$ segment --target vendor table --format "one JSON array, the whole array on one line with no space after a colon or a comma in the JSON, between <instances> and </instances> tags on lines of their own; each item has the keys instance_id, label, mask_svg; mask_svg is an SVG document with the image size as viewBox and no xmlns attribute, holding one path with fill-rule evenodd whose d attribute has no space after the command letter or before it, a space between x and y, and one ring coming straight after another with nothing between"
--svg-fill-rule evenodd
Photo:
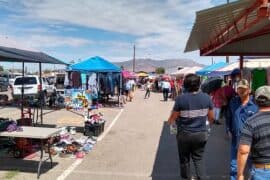
<instances>
[{"instance_id":1,"label":"vendor table","mask_svg":"<svg viewBox=\"0 0 270 180\"><path fill-rule=\"evenodd\" d=\"M36 139L40 139L40 149L41 147L40 159L37 172L37 178L39 178L40 174L40 169L43 162L43 152L44 150L43 145L44 147L43 141L59 133L62 130L55 128L46 128L38 127L22 126L23 131L5 132L0 132L0 136L8 137L21 138L27 138ZM52 159L50 149L50 140L48 143L48 151L49 157L51 164L51 168L52 166ZM45 161L48 159L44 160Z\"/></svg>"}]
</instances>

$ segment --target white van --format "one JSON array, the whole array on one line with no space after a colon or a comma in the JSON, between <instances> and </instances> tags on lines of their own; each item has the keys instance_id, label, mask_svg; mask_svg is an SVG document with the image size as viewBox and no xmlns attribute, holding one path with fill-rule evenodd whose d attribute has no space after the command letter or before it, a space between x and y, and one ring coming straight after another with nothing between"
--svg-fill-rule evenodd
<instances>
[{"instance_id":1,"label":"white van","mask_svg":"<svg viewBox=\"0 0 270 180\"><path fill-rule=\"evenodd\" d=\"M22 76L16 77L14 82L13 89L13 98L15 99L19 99L21 96L22 84L24 84L24 96L27 97L31 97L35 99L38 98L39 93L41 89L41 84L39 78L39 76L34 75L28 76L30 75L23 77ZM49 83L46 78L43 77L42 80L42 91L46 94L44 95L49 95L55 91L55 86Z\"/></svg>"}]
</instances>

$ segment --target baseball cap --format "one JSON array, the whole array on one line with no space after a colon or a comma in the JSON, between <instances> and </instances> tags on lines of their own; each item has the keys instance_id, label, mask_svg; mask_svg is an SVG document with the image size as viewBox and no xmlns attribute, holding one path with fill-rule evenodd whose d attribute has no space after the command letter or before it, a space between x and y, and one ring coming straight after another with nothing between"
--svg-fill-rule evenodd
<instances>
[{"instance_id":1,"label":"baseball cap","mask_svg":"<svg viewBox=\"0 0 270 180\"><path fill-rule=\"evenodd\" d=\"M245 88L249 88L249 82L245 79L240 80L237 84L237 88L241 88L239 87Z\"/></svg>"},{"instance_id":2,"label":"baseball cap","mask_svg":"<svg viewBox=\"0 0 270 180\"><path fill-rule=\"evenodd\" d=\"M268 99L269 101L270 99L270 86L261 86L263 87L259 87L255 92L255 97L256 101L259 97L264 97Z\"/></svg>"}]
</instances>

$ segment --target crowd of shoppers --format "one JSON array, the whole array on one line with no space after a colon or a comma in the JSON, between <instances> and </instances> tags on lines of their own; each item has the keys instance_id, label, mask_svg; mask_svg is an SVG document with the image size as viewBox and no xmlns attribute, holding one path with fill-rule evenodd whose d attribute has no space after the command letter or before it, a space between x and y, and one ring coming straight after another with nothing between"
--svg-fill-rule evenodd
<instances>
[{"instance_id":1,"label":"crowd of shoppers","mask_svg":"<svg viewBox=\"0 0 270 180\"><path fill-rule=\"evenodd\" d=\"M183 85L184 93L176 97L174 107L167 123L172 124L176 123L177 127L177 133L176 137L178 146L178 150L181 175L182 179L204 179L206 176L203 171L203 166L202 162L205 147L208 138L207 133L206 121L219 125L221 117L221 111L225 121L225 131L231 140L230 167L230 173L229 175L231 180L242 180L246 179L259 180L270 179L270 101L270 86L265 86L258 88L255 93L251 93L250 85L248 81L244 79L234 79L232 84L229 82L223 86L213 91L209 95L200 91L201 80L200 77L194 74L190 74L185 77ZM192 159L196 175L192 176L190 168ZM244 173L245 167L248 173Z\"/></svg>"}]
</instances>

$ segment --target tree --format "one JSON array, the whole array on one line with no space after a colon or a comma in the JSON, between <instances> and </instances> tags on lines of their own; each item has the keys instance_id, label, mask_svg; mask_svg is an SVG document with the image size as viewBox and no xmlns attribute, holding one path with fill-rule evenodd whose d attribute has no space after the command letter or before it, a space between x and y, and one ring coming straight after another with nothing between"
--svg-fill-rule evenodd
<instances>
[{"instance_id":1,"label":"tree","mask_svg":"<svg viewBox=\"0 0 270 180\"><path fill-rule=\"evenodd\" d=\"M163 67L158 67L158 69L157 67L155 71L156 73L157 74L164 74L165 72L165 68Z\"/></svg>"},{"instance_id":2,"label":"tree","mask_svg":"<svg viewBox=\"0 0 270 180\"><path fill-rule=\"evenodd\" d=\"M0 66L0 71L4 71L4 70L3 66Z\"/></svg>"}]
</instances>

